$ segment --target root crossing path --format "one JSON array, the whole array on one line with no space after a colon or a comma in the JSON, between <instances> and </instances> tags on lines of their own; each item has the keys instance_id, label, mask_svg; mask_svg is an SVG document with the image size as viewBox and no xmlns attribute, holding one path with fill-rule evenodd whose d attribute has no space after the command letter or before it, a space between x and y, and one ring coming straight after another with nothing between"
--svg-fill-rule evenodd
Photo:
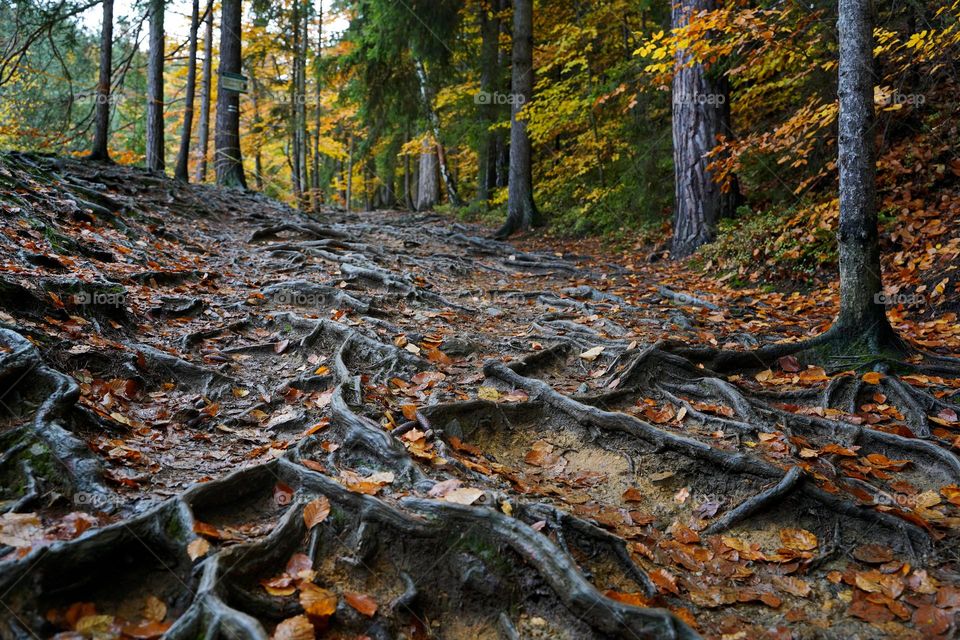
<instances>
[{"instance_id":1,"label":"root crossing path","mask_svg":"<svg viewBox=\"0 0 960 640\"><path fill-rule=\"evenodd\" d=\"M756 300L726 302L705 292L679 290L646 272L591 256L522 248L487 238L489 232L432 214L381 212L311 218L261 196L183 184L122 167L8 153L0 159L0 508L0 638L417 638L953 638L960 598L957 543L960 464L954 452L957 380L943 358L934 370L827 370L795 360L731 357L729 352L800 335ZM726 352L702 344L705 332Z\"/></svg>"}]
</instances>

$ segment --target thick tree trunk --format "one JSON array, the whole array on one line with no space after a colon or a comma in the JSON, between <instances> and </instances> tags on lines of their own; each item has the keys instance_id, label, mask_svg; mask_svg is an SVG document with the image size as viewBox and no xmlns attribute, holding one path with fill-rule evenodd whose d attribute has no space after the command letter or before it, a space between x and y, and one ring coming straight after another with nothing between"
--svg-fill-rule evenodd
<instances>
[{"instance_id":1,"label":"thick tree trunk","mask_svg":"<svg viewBox=\"0 0 960 640\"><path fill-rule=\"evenodd\" d=\"M512 67L512 98L509 183L507 219L496 235L504 238L515 232L528 229L542 223L534 201L532 179L532 144L528 133L526 120L518 118L519 111L532 99L534 81L533 58L533 15L532 0L514 0Z\"/></svg>"},{"instance_id":2,"label":"thick tree trunk","mask_svg":"<svg viewBox=\"0 0 960 640\"><path fill-rule=\"evenodd\" d=\"M494 135L495 145L495 157L493 161L495 168L495 186L499 189L506 188L509 183L509 171L510 161L509 140L504 129L498 128ZM510 92L510 64L513 50L498 46L497 55L497 87L503 87L506 92ZM500 33L504 36L512 36L511 27L505 20L500 22ZM508 8L510 0L495 0L498 12ZM496 107L497 118L501 118L501 106Z\"/></svg>"},{"instance_id":3,"label":"thick tree trunk","mask_svg":"<svg viewBox=\"0 0 960 640\"><path fill-rule=\"evenodd\" d=\"M887 319L883 303L875 185L876 172L873 125L874 121L873 20L870 0L840 0L838 26L840 51L839 58L839 195L840 217L838 235L840 259L840 287L841 309L833 328L837 333L865 336L877 346L894 334Z\"/></svg>"},{"instance_id":4,"label":"thick tree trunk","mask_svg":"<svg viewBox=\"0 0 960 640\"><path fill-rule=\"evenodd\" d=\"M101 36L98 83L96 96L95 133L90 159L106 161L110 159L108 150L109 128L111 109L112 57L113 25L113 0L104 0Z\"/></svg>"},{"instance_id":5,"label":"thick tree trunk","mask_svg":"<svg viewBox=\"0 0 960 640\"><path fill-rule=\"evenodd\" d=\"M435 148L425 142L424 149L419 158L419 175L416 206L417 211L424 211L432 209L438 204L440 196L440 187L438 177L438 162Z\"/></svg>"},{"instance_id":6,"label":"thick tree trunk","mask_svg":"<svg viewBox=\"0 0 960 640\"><path fill-rule=\"evenodd\" d=\"M494 0L490 3L478 2L479 19L481 38L480 65L480 95L477 101L480 120L482 129L478 145L478 175L476 201L486 203L490 198L490 193L495 184L497 143L494 135L490 128L495 123L497 107L495 103L495 95L497 90L500 23L497 13L499 2Z\"/></svg>"},{"instance_id":7,"label":"thick tree trunk","mask_svg":"<svg viewBox=\"0 0 960 640\"><path fill-rule=\"evenodd\" d=\"M440 135L440 119L433 106L433 90L429 82L424 65L419 59L415 59L415 66L420 86L421 97L436 142L439 170L445 186L450 203L459 207L462 203L460 199L454 178L448 167Z\"/></svg>"},{"instance_id":8,"label":"thick tree trunk","mask_svg":"<svg viewBox=\"0 0 960 640\"><path fill-rule=\"evenodd\" d=\"M700 246L715 239L717 220L733 213L723 209L733 207L733 199L724 196L707 167L708 161L706 154L716 146L717 136L729 128L729 123L724 121L727 97L719 83L711 79L701 64L688 65L689 55L685 50L678 50L673 85L673 119L672 123L675 173L675 210L673 239L671 253L677 259L691 254ZM672 26L676 29L687 24L692 13L716 8L714 0L680 0L673 5Z\"/></svg>"},{"instance_id":9,"label":"thick tree trunk","mask_svg":"<svg viewBox=\"0 0 960 640\"><path fill-rule=\"evenodd\" d=\"M296 106L298 113L297 121L299 126L299 133L298 138L300 162L300 182L302 189L302 195L300 206L301 210L307 210L309 203L309 154L306 100L306 70L307 62L309 17L310 13L308 0L303 0L300 15L300 23L297 27L300 31L300 47L298 54L300 61L298 68L299 73L297 81L298 87L298 99Z\"/></svg>"},{"instance_id":10,"label":"thick tree trunk","mask_svg":"<svg viewBox=\"0 0 960 640\"><path fill-rule=\"evenodd\" d=\"M192 5L191 23L189 35L188 56L188 71L185 90L184 120L182 127L180 144L175 171L175 178L187 182L188 178L188 165L194 110L194 104L196 76L197 35L199 23L199 0L193 0Z\"/></svg>"},{"instance_id":11,"label":"thick tree trunk","mask_svg":"<svg viewBox=\"0 0 960 640\"><path fill-rule=\"evenodd\" d=\"M202 69L200 120L199 121L197 153L196 182L205 182L207 174L207 162L209 139L209 128L212 82L213 15L213 5L212 1L208 4L205 22L204 39L204 59Z\"/></svg>"},{"instance_id":12,"label":"thick tree trunk","mask_svg":"<svg viewBox=\"0 0 960 640\"><path fill-rule=\"evenodd\" d=\"M164 59L164 0L150 0L149 41L147 80L146 164L147 169L151 171L163 172L165 167L164 126L163 110L164 106L164 81L163 77Z\"/></svg>"},{"instance_id":13,"label":"thick tree trunk","mask_svg":"<svg viewBox=\"0 0 960 640\"><path fill-rule=\"evenodd\" d=\"M300 18L301 4L300 0L294 0L291 16L292 38L292 73L293 77L290 86L289 103L290 107L289 116L290 149L291 163L291 180L294 198L298 207L302 208L304 186L301 180L302 174L302 146L300 140L301 131L300 118L300 103L302 99L300 92L300 72L303 62L300 54L301 50L301 39Z\"/></svg>"},{"instance_id":14,"label":"thick tree trunk","mask_svg":"<svg viewBox=\"0 0 960 640\"><path fill-rule=\"evenodd\" d=\"M239 127L239 92L226 90L223 86L222 75L226 73L240 74L241 70L241 0L223 0L221 14L220 71L221 79L218 85L215 143L215 164L217 183L224 186L247 188L242 162Z\"/></svg>"}]
</instances>

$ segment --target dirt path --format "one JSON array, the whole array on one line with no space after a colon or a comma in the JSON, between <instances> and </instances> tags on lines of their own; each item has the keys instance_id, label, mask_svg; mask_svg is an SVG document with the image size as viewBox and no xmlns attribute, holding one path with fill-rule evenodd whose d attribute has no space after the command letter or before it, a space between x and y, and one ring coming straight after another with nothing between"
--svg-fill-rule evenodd
<instances>
[{"instance_id":1,"label":"dirt path","mask_svg":"<svg viewBox=\"0 0 960 640\"><path fill-rule=\"evenodd\" d=\"M0 637L266 638L479 638L950 637L960 602L955 564L959 463L951 451L956 381L932 372L903 377L835 375L785 359L724 371L681 343L740 346L799 337L829 317L829 304L810 310L802 327L795 311L745 294L719 298L645 268L606 263L602 258L529 251L484 238L484 230L426 214L376 213L309 219L266 199L163 180L124 168L7 155L0 173L3 232L0 272L0 464L5 514L0 521Z\"/></svg>"}]
</instances>

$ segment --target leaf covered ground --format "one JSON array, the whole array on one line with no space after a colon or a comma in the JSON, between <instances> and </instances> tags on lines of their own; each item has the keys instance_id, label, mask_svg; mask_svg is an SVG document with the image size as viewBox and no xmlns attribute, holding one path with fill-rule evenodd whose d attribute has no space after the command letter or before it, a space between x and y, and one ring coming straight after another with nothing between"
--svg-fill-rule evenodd
<instances>
[{"instance_id":1,"label":"leaf covered ground","mask_svg":"<svg viewBox=\"0 0 960 640\"><path fill-rule=\"evenodd\" d=\"M643 253L616 254L593 242L571 246L538 239L512 245L486 239L489 231L431 214L330 212L314 220L260 196L183 184L122 167L9 153L0 160L0 487L0 636L14 638L570 638L615 637L805 638L954 637L960 598L955 531L960 524L960 465L953 453L960 431L954 400L960 380L942 372L862 370L857 362L825 368L788 357L731 372L713 371L682 350L686 344L740 349L813 335L828 325L837 305L830 286L777 291L715 279ZM960 352L960 332L953 316L919 317L894 308L893 323L920 346L947 354Z\"/></svg>"}]
</instances>

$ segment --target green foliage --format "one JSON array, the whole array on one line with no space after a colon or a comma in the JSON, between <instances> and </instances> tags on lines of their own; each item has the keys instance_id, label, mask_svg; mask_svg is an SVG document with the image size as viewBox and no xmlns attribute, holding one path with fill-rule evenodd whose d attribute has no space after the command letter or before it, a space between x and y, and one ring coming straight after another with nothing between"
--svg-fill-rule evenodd
<instances>
[{"instance_id":1,"label":"green foliage","mask_svg":"<svg viewBox=\"0 0 960 640\"><path fill-rule=\"evenodd\" d=\"M837 259L837 248L833 228L817 228L810 233L805 226L794 226L797 221L797 211L806 208L804 203L792 209L773 208L761 211L752 211L747 207L740 207L735 218L721 221L716 241L701 248L698 254L701 266L709 264L753 280L761 276L765 278L787 278L808 277L824 267L833 265Z\"/></svg>"}]
</instances>

